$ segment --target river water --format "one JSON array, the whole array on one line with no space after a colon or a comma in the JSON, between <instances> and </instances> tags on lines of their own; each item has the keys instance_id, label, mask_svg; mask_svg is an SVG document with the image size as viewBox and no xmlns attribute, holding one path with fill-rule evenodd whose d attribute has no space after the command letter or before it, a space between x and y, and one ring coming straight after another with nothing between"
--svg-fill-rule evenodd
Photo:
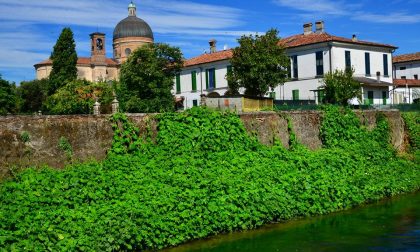
<instances>
[{"instance_id":1,"label":"river water","mask_svg":"<svg viewBox=\"0 0 420 252\"><path fill-rule=\"evenodd\" d=\"M263 252L286 251L413 251L420 251L420 192L406 195L350 210L323 216L294 220L285 223L271 224L257 230L221 235L204 240L194 242L174 248L166 250L172 252L199 251L224 252L245 252L250 251Z\"/></svg>"}]
</instances>

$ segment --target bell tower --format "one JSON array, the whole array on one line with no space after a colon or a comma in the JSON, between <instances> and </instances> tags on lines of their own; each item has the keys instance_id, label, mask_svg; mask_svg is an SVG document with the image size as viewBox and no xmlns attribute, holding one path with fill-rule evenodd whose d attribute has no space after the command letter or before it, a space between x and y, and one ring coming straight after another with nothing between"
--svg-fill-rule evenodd
<instances>
[{"instance_id":1,"label":"bell tower","mask_svg":"<svg viewBox=\"0 0 420 252\"><path fill-rule=\"evenodd\" d=\"M91 40L91 63L97 65L102 65L106 64L106 60L105 41L105 35L106 34L97 32L95 33L90 34Z\"/></svg>"}]
</instances>

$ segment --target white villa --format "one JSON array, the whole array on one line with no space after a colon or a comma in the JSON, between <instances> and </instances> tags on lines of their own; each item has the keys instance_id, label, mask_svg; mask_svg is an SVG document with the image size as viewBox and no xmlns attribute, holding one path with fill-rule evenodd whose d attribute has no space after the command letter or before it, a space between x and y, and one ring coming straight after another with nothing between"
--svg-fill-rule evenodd
<instances>
[{"instance_id":1,"label":"white villa","mask_svg":"<svg viewBox=\"0 0 420 252\"><path fill-rule=\"evenodd\" d=\"M420 72L420 52L416 52L418 53L407 54L395 56L393 59L393 73L395 89L394 92L394 102L398 104L401 103L413 103L415 99L420 99L420 82L419 78Z\"/></svg>"},{"instance_id":2,"label":"white villa","mask_svg":"<svg viewBox=\"0 0 420 252\"><path fill-rule=\"evenodd\" d=\"M362 104L392 104L390 93L393 89L392 68L392 54L397 47L391 45L358 40L354 34L352 38L346 38L334 36L325 32L324 22L318 20L314 31L312 23L304 24L304 33L282 39L280 43L284 46L291 62L290 81L281 85L267 95L281 101L292 101L296 103L317 103L321 101L323 93L319 88L321 85L320 81L325 73L338 69L354 68L355 72L354 76L362 85L363 97ZM230 59L233 54L232 50L217 51L215 42L213 39L210 43L210 52L185 61L183 70L180 75L176 77L174 88L174 94L179 102L183 101L183 107L187 109L200 104L200 95L223 96L228 89L228 84L225 77L230 68ZM358 105L357 99L351 102Z\"/></svg>"}]
</instances>

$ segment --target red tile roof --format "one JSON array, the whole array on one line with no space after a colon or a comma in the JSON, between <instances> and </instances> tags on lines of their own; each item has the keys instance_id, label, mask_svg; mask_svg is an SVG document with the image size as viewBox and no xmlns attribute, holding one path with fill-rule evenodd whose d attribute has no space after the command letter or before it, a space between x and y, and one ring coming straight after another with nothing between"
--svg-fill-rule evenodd
<instances>
[{"instance_id":1,"label":"red tile roof","mask_svg":"<svg viewBox=\"0 0 420 252\"><path fill-rule=\"evenodd\" d=\"M420 87L420 80L410 79L394 79L394 85L396 85L398 87L404 87L408 86L409 87Z\"/></svg>"},{"instance_id":2,"label":"red tile roof","mask_svg":"<svg viewBox=\"0 0 420 252\"><path fill-rule=\"evenodd\" d=\"M90 65L91 63L91 58L89 57L79 57L77 63L77 65ZM109 58L106 58L106 64L109 66L117 66L118 64L119 63L114 60ZM36 64L35 65L35 66L46 65L52 65L52 60L50 59L48 59Z\"/></svg>"},{"instance_id":3,"label":"red tile roof","mask_svg":"<svg viewBox=\"0 0 420 252\"><path fill-rule=\"evenodd\" d=\"M327 42L340 42L353 44L373 46L384 47L394 49L398 48L392 45L377 43L365 41L354 41L351 39L331 35L327 33L314 33L305 35L303 34L296 35L282 39L279 43L285 46L285 48L292 48L307 45L320 43ZM203 54L194 58L189 59L184 62L184 67L192 66L202 64L225 60L232 58L233 54L233 49L210 53Z\"/></svg>"},{"instance_id":4,"label":"red tile roof","mask_svg":"<svg viewBox=\"0 0 420 252\"><path fill-rule=\"evenodd\" d=\"M307 35L301 34L291 36L283 39L278 43L283 45L287 48L290 48L319 43L328 42L340 42L361 45L376 46L381 47L385 47L393 49L396 49L397 47L388 44L384 44L359 40L355 41L351 39L342 37L334 36L327 33L312 33Z\"/></svg>"},{"instance_id":5,"label":"red tile roof","mask_svg":"<svg viewBox=\"0 0 420 252\"><path fill-rule=\"evenodd\" d=\"M416 53L409 54L399 55L393 57L393 63L397 63L413 61L420 61L420 52L416 52Z\"/></svg>"},{"instance_id":6,"label":"red tile roof","mask_svg":"<svg viewBox=\"0 0 420 252\"><path fill-rule=\"evenodd\" d=\"M228 49L230 50L225 50L212 53L206 53L201 55L194 58L189 59L184 62L184 67L185 67L202 64L219 61L226 60L232 58L233 54L233 49Z\"/></svg>"}]
</instances>

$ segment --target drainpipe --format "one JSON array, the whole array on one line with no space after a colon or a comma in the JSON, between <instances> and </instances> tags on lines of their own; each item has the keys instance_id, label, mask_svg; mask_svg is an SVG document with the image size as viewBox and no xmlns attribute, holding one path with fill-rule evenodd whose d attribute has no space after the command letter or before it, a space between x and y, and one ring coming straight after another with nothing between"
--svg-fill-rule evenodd
<instances>
[{"instance_id":1,"label":"drainpipe","mask_svg":"<svg viewBox=\"0 0 420 252\"><path fill-rule=\"evenodd\" d=\"M202 78L202 74L203 68L201 67L199 67L200 73L200 95L204 94L203 93L203 87Z\"/></svg>"},{"instance_id":2,"label":"drainpipe","mask_svg":"<svg viewBox=\"0 0 420 252\"><path fill-rule=\"evenodd\" d=\"M327 44L329 45L329 63L330 73L332 73L332 43Z\"/></svg>"}]
</instances>

